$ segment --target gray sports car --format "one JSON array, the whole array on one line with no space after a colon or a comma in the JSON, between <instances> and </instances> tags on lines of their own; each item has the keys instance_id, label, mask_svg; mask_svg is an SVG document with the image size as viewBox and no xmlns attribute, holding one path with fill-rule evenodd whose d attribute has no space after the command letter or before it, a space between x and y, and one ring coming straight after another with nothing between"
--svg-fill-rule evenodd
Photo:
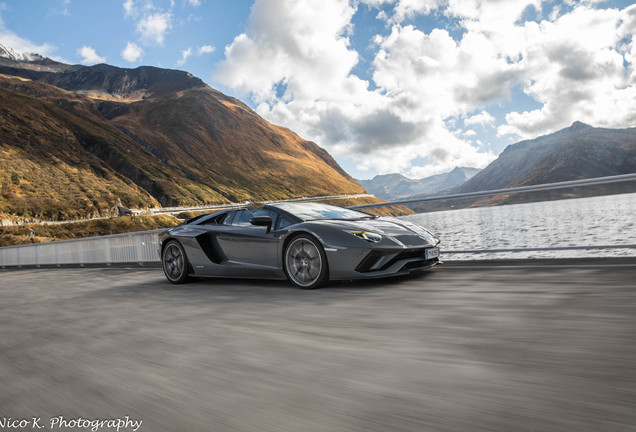
<instances>
[{"instance_id":1,"label":"gray sports car","mask_svg":"<svg viewBox=\"0 0 636 432\"><path fill-rule=\"evenodd\" d=\"M403 274L432 267L439 262L439 240L427 230L413 223L400 219L374 216L361 212L335 206L316 203L284 202L253 209L226 210L197 217L160 234L160 252L164 273L171 283L184 283L192 277L225 277L287 279L295 286L306 289L316 288L331 280L345 280L382 277Z\"/></svg>"}]
</instances>

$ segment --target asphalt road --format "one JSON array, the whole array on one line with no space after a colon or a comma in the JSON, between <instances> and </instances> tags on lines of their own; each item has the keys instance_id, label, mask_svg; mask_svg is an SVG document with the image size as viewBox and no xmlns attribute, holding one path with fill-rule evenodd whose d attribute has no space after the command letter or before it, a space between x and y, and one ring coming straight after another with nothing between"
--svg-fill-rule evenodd
<instances>
[{"instance_id":1,"label":"asphalt road","mask_svg":"<svg viewBox=\"0 0 636 432\"><path fill-rule=\"evenodd\" d=\"M338 283L317 291L296 290L285 282L206 280L179 287L168 284L159 269L40 269L0 271L0 419L39 419L43 430L51 430L50 418L100 420L126 418L143 421L138 431L283 431L298 432L325 431L636 431L636 265L594 267L577 265L542 268L479 266L438 268L421 276L371 282ZM70 425L52 430L91 430Z\"/></svg>"}]
</instances>

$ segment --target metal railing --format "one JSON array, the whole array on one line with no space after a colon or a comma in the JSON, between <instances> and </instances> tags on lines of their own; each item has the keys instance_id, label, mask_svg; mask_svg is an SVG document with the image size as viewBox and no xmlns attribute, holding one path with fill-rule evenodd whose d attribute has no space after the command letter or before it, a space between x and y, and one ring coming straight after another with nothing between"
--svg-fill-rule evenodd
<instances>
[{"instance_id":1,"label":"metal railing","mask_svg":"<svg viewBox=\"0 0 636 432\"><path fill-rule=\"evenodd\" d=\"M514 193L524 193L577 187L609 184L636 180L636 173L569 181L509 188L446 195L430 196L392 201L381 203L367 204L347 207L353 209L375 208L432 201L447 200ZM558 251L597 250L630 249L636 249L636 244L627 244L625 245L608 245L548 247L538 248L504 248L482 249L446 250L440 251L445 255L457 255L466 254L471 255L505 253L547 252Z\"/></svg>"},{"instance_id":2,"label":"metal railing","mask_svg":"<svg viewBox=\"0 0 636 432\"><path fill-rule=\"evenodd\" d=\"M442 250L443 254L474 254L497 253L507 253L530 252L561 251L592 250L630 249L636 249L636 244L626 244L624 245L601 245L579 246L550 247L534 248L505 248L483 249L457 250Z\"/></svg>"},{"instance_id":3,"label":"metal railing","mask_svg":"<svg viewBox=\"0 0 636 432\"><path fill-rule=\"evenodd\" d=\"M463 193L447 195L431 196L393 201L381 203L367 204L347 207L353 209L374 208L422 202L484 196L513 193L522 193L561 189L574 187L600 185L636 180L636 173L602 177L553 183L500 189L484 191Z\"/></svg>"}]
</instances>

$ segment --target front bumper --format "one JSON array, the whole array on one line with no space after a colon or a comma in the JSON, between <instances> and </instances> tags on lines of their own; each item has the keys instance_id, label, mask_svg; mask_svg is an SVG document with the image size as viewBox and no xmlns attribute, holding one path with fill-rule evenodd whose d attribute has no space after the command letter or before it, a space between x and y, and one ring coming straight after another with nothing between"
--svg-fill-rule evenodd
<instances>
[{"instance_id":1,"label":"front bumper","mask_svg":"<svg viewBox=\"0 0 636 432\"><path fill-rule=\"evenodd\" d=\"M426 247L400 248L379 248L361 249L357 248L337 249L326 249L329 265L330 279L334 280L351 279L365 279L386 277L396 275L401 275L430 268L441 262L438 257L427 259L426 251L436 249L433 245Z\"/></svg>"}]
</instances>

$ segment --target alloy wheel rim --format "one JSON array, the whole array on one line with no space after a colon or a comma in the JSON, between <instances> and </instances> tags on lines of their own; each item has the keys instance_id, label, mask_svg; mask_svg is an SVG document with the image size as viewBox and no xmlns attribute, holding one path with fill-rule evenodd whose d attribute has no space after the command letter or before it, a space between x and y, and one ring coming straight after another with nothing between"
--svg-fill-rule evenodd
<instances>
[{"instance_id":1,"label":"alloy wheel rim","mask_svg":"<svg viewBox=\"0 0 636 432\"><path fill-rule=\"evenodd\" d=\"M179 247L174 244L168 245L164 254L164 269L167 277L172 280L176 280L180 278L183 272L184 268L184 263L183 254Z\"/></svg>"},{"instance_id":2,"label":"alloy wheel rim","mask_svg":"<svg viewBox=\"0 0 636 432\"><path fill-rule=\"evenodd\" d=\"M311 241L301 238L293 241L288 247L286 257L286 262L288 273L293 282L301 286L309 286L315 283L320 276L322 268L322 261L320 253L316 245Z\"/></svg>"}]
</instances>

